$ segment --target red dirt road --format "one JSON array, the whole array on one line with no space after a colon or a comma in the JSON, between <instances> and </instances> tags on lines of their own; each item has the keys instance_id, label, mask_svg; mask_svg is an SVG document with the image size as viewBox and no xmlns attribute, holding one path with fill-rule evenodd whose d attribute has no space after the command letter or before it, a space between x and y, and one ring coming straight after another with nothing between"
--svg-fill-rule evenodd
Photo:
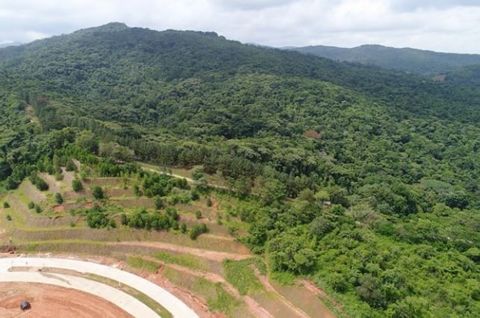
<instances>
[{"instance_id":1,"label":"red dirt road","mask_svg":"<svg viewBox=\"0 0 480 318\"><path fill-rule=\"evenodd\" d=\"M31 317L40 318L62 317L63 318L133 318L131 316L113 304L98 297L81 292L76 290L41 284L19 283L0 283L0 317L5 318ZM29 311L22 312L19 307L21 300L26 300L30 302L32 307Z\"/></svg>"}]
</instances>

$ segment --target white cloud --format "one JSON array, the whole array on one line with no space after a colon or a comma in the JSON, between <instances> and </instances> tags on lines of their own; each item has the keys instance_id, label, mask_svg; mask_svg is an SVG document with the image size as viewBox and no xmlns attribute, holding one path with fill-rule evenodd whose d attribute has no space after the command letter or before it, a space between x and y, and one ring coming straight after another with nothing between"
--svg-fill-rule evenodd
<instances>
[{"instance_id":1,"label":"white cloud","mask_svg":"<svg viewBox=\"0 0 480 318\"><path fill-rule=\"evenodd\" d=\"M158 30L169 29L182 29L215 31L229 38L246 42L275 46L308 45L319 44L345 46L354 46L366 43L375 43L399 47L407 46L444 51L480 53L480 43L477 38L480 33L480 1L475 0L208 0L43 0L0 0L0 41L29 41L51 35L66 33L81 28L104 24L113 21L124 22L131 26L147 27Z\"/></svg>"}]
</instances>

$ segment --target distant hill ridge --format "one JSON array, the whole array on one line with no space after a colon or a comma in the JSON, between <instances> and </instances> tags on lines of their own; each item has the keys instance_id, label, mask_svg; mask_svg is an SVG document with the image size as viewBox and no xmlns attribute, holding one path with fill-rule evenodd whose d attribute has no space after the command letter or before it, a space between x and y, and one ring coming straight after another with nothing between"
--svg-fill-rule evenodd
<instances>
[{"instance_id":1,"label":"distant hill ridge","mask_svg":"<svg viewBox=\"0 0 480 318\"><path fill-rule=\"evenodd\" d=\"M294 50L302 53L314 55L338 61L342 61L373 65L385 68L420 74L435 74L448 72L466 66L480 64L480 55L470 54L441 53L432 51L409 48L395 48L378 45L364 45L352 48L346 48L318 45L320 46L292 47L286 49L290 50Z\"/></svg>"}]
</instances>

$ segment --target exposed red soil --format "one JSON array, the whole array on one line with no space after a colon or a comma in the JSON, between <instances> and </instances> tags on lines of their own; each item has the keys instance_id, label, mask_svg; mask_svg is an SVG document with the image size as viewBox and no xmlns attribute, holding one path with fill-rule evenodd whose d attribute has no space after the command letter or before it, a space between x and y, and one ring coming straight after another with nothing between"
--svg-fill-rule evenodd
<instances>
[{"instance_id":1,"label":"exposed red soil","mask_svg":"<svg viewBox=\"0 0 480 318\"><path fill-rule=\"evenodd\" d=\"M53 211L56 213L64 213L65 211L65 206L63 205L57 205L53 207Z\"/></svg>"},{"instance_id":2,"label":"exposed red soil","mask_svg":"<svg viewBox=\"0 0 480 318\"><path fill-rule=\"evenodd\" d=\"M0 283L0 317L7 318L20 317L51 318L49 317L76 318L130 318L133 317L113 304L98 297L75 290L54 286L42 284L20 283ZM27 299L31 304L31 309L24 312L19 308L20 302Z\"/></svg>"}]
</instances>

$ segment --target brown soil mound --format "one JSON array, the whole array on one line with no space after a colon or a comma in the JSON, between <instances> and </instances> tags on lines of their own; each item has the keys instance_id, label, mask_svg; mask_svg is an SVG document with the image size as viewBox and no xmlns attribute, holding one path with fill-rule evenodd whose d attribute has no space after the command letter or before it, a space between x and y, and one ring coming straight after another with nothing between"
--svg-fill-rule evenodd
<instances>
[{"instance_id":1,"label":"brown soil mound","mask_svg":"<svg viewBox=\"0 0 480 318\"><path fill-rule=\"evenodd\" d=\"M98 297L85 293L71 289L42 284L18 283L0 283L0 317L5 318L22 317L49 318L51 317L74 318L131 318L131 316L113 304ZM27 299L31 304L31 309L24 312L20 310L20 302Z\"/></svg>"}]
</instances>

